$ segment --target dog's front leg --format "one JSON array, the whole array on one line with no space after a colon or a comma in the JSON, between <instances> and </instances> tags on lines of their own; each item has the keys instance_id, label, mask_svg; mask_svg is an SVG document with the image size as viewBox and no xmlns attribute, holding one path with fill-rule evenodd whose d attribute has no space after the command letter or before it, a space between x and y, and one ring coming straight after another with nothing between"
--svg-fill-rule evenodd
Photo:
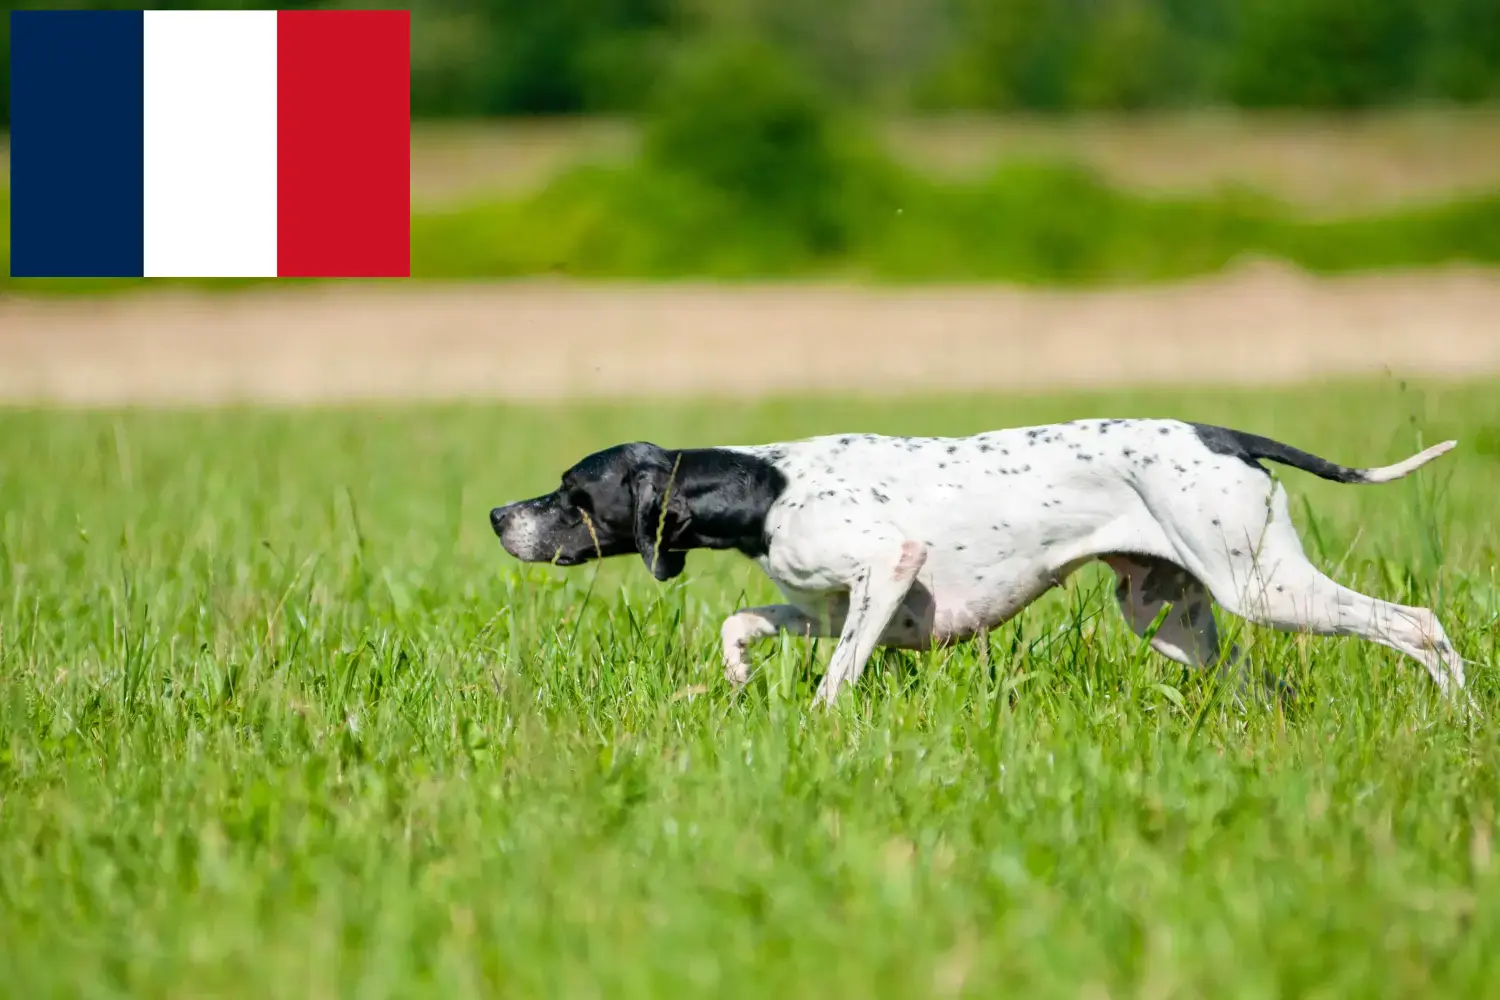
<instances>
[{"instance_id":1,"label":"dog's front leg","mask_svg":"<svg viewBox=\"0 0 1500 1000\"><path fill-rule=\"evenodd\" d=\"M737 686L749 682L750 668L745 655L748 647L755 642L770 638L782 631L791 631L808 638L829 636L836 625L817 621L792 605L775 605L743 609L727 618L721 628L721 636L725 678Z\"/></svg>"},{"instance_id":2,"label":"dog's front leg","mask_svg":"<svg viewBox=\"0 0 1500 1000\"><path fill-rule=\"evenodd\" d=\"M850 584L849 608L840 638L814 700L815 705L829 705L845 683L856 684L878 642L915 581L927 557L927 546L915 541L905 541L860 566Z\"/></svg>"}]
</instances>

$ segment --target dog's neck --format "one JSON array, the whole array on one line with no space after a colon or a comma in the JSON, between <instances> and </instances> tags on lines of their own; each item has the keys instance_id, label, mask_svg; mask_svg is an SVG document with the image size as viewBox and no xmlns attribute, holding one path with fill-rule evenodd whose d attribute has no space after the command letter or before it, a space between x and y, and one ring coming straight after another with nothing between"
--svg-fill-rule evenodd
<instances>
[{"instance_id":1,"label":"dog's neck","mask_svg":"<svg viewBox=\"0 0 1500 1000\"><path fill-rule=\"evenodd\" d=\"M735 549L752 558L764 555L768 544L765 528L768 512L787 486L786 476L771 463L750 453L714 448L680 450L670 454L677 467L673 488L681 490L691 516L689 523L668 542L671 549L684 550L699 548L720 550Z\"/></svg>"}]
</instances>

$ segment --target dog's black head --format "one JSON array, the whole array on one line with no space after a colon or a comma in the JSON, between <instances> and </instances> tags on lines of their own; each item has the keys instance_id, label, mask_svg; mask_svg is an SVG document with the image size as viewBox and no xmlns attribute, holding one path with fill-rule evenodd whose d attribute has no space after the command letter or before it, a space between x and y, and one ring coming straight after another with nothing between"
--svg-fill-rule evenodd
<instances>
[{"instance_id":1,"label":"dog's black head","mask_svg":"<svg viewBox=\"0 0 1500 1000\"><path fill-rule=\"evenodd\" d=\"M588 456L563 473L559 487L551 493L491 510L491 524L505 549L519 560L573 566L595 559L638 552L659 581L671 579L684 570L685 554L668 548L692 520L680 489L673 490L674 457L654 444L636 443L616 446Z\"/></svg>"},{"instance_id":2,"label":"dog's black head","mask_svg":"<svg viewBox=\"0 0 1500 1000\"><path fill-rule=\"evenodd\" d=\"M671 580L685 569L686 551L695 548L737 548L752 554L764 550L765 514L785 485L784 477L768 463L745 455L716 450L668 451L648 442L618 445L588 456L563 473L559 487L551 493L492 509L490 523L506 551L522 561L574 566L596 558L638 553L659 581Z\"/></svg>"}]
</instances>

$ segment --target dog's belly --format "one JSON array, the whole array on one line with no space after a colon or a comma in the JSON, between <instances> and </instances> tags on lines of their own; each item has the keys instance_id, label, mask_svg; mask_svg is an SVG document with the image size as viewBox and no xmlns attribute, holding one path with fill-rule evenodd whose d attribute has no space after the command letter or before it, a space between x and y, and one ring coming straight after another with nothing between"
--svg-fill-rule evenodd
<instances>
[{"instance_id":1,"label":"dog's belly","mask_svg":"<svg viewBox=\"0 0 1500 1000\"><path fill-rule=\"evenodd\" d=\"M1044 562L1011 560L980 567L965 567L962 571L953 572L940 563L933 568L931 587L932 614L928 631L932 642L940 643L961 640L1004 624L1047 591L1061 582Z\"/></svg>"},{"instance_id":2,"label":"dog's belly","mask_svg":"<svg viewBox=\"0 0 1500 1000\"><path fill-rule=\"evenodd\" d=\"M956 572L940 563L921 575L887 625L879 641L882 646L920 650L939 644L963 640L1001 625L1060 582L1041 562L1024 563L1001 561L987 567ZM778 587L790 603L822 625L824 631L836 636L844 626L850 603L847 589L805 589L778 581Z\"/></svg>"}]
</instances>

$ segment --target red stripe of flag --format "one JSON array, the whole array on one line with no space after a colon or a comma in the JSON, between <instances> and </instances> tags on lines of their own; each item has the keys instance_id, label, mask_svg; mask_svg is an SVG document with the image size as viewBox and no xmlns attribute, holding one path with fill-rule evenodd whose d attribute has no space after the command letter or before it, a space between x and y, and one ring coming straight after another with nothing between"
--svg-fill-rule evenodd
<instances>
[{"instance_id":1,"label":"red stripe of flag","mask_svg":"<svg viewBox=\"0 0 1500 1000\"><path fill-rule=\"evenodd\" d=\"M283 277L408 277L410 273L410 17L407 11L302 10L278 13L278 274Z\"/></svg>"}]
</instances>

